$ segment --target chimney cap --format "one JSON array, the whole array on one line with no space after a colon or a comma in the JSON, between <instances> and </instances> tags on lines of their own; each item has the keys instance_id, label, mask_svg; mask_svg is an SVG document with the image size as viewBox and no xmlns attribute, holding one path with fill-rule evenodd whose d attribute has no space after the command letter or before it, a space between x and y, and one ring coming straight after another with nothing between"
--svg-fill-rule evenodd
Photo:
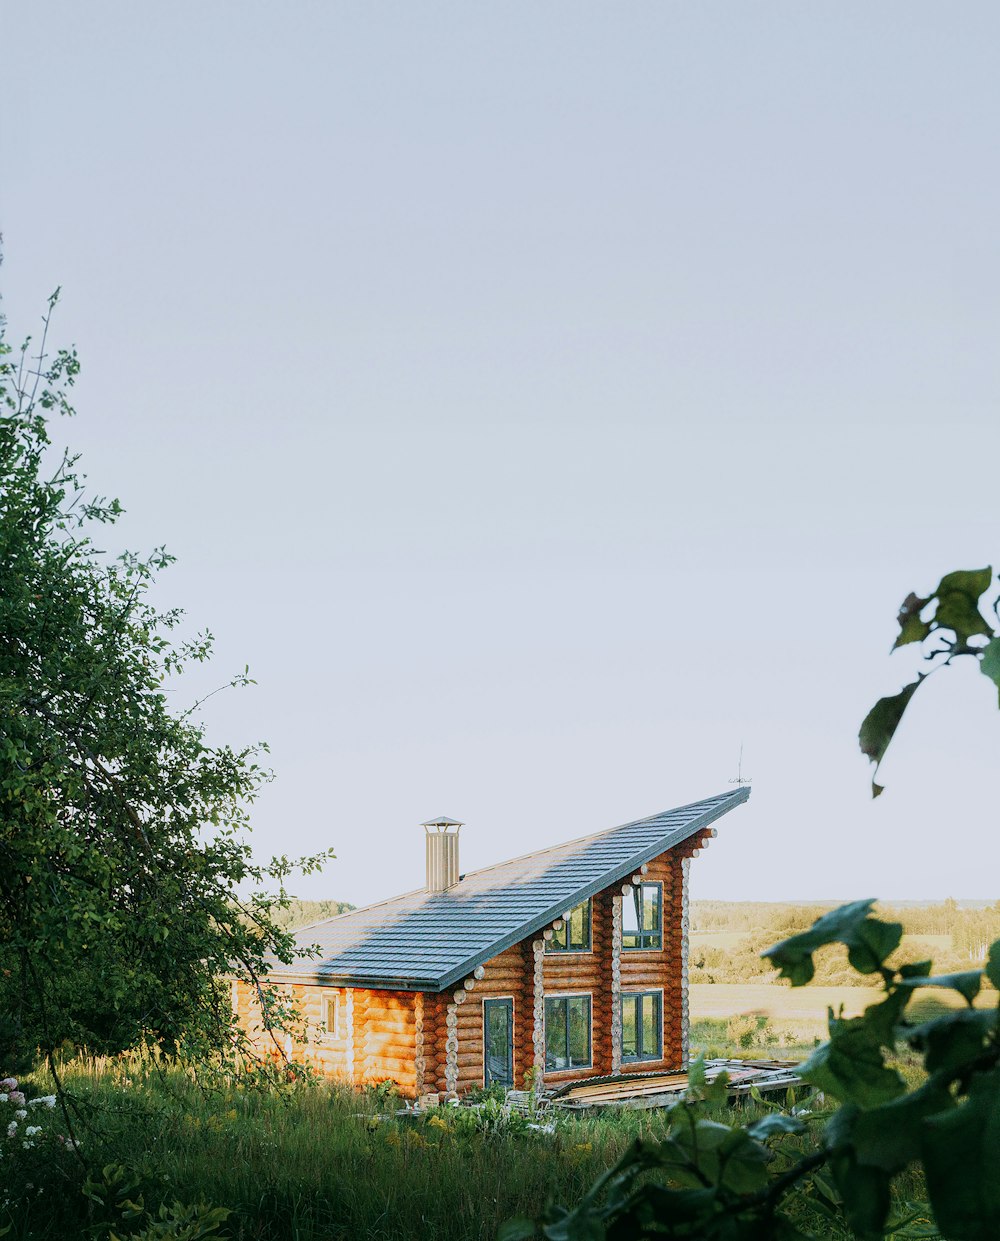
<instances>
[{"instance_id":1,"label":"chimney cap","mask_svg":"<svg viewBox=\"0 0 1000 1241\"><path fill-rule=\"evenodd\" d=\"M450 828L458 829L465 824L446 816L439 816L421 824L426 830L435 829L439 832L443 832Z\"/></svg>"}]
</instances>

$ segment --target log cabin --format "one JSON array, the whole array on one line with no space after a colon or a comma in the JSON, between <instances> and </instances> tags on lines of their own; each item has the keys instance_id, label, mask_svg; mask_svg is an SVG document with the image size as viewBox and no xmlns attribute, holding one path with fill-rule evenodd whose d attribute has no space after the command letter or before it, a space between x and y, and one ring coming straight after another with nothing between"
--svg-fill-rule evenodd
<instances>
[{"instance_id":1,"label":"log cabin","mask_svg":"<svg viewBox=\"0 0 1000 1241\"><path fill-rule=\"evenodd\" d=\"M263 1016L276 991L295 1006L305 1022L301 1041L285 1039L284 1056L358 1087L391 1078L410 1097L454 1098L494 1082L510 1088L546 1087L588 1077L686 1068L688 1054L688 886L690 859L717 833L713 823L749 798L748 786L466 874L459 870L459 822L445 817L426 821L426 883L421 889L297 930L298 944L318 950L289 964L273 961L263 985L233 982L233 1008L242 1026L265 1049L270 1037Z\"/></svg>"}]
</instances>

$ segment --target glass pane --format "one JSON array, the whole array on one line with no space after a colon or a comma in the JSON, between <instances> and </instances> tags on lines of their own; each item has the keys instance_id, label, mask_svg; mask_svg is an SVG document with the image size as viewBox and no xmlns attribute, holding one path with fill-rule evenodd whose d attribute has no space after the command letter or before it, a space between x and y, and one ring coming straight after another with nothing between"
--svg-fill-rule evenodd
<instances>
[{"instance_id":1,"label":"glass pane","mask_svg":"<svg viewBox=\"0 0 1000 1241\"><path fill-rule=\"evenodd\" d=\"M506 1002L486 1004L487 1074L487 1080L508 1083L510 1079L510 1007Z\"/></svg>"},{"instance_id":2,"label":"glass pane","mask_svg":"<svg viewBox=\"0 0 1000 1241\"><path fill-rule=\"evenodd\" d=\"M569 1001L569 1061L572 1066L585 1066L590 1064L590 997L571 997Z\"/></svg>"},{"instance_id":3,"label":"glass pane","mask_svg":"<svg viewBox=\"0 0 1000 1241\"><path fill-rule=\"evenodd\" d=\"M622 902L622 944L624 948L635 948L640 946L640 896L638 888L633 888L632 896L624 895Z\"/></svg>"},{"instance_id":4,"label":"glass pane","mask_svg":"<svg viewBox=\"0 0 1000 1241\"><path fill-rule=\"evenodd\" d=\"M648 1059L659 1058L660 1050L659 1023L658 1019L659 995L647 994L642 997L642 1047L644 1057Z\"/></svg>"},{"instance_id":5,"label":"glass pane","mask_svg":"<svg viewBox=\"0 0 1000 1241\"><path fill-rule=\"evenodd\" d=\"M661 889L658 884L643 885L643 928L650 931L660 931L660 901Z\"/></svg>"},{"instance_id":6,"label":"glass pane","mask_svg":"<svg viewBox=\"0 0 1000 1241\"><path fill-rule=\"evenodd\" d=\"M589 947L589 924L590 904L588 900L575 908L571 913L570 928L570 947L577 950L582 950Z\"/></svg>"},{"instance_id":7,"label":"glass pane","mask_svg":"<svg viewBox=\"0 0 1000 1241\"><path fill-rule=\"evenodd\" d=\"M547 999L545 1003L545 1040L546 1054L545 1061L547 1069L558 1069L568 1067L567 1054L566 999Z\"/></svg>"},{"instance_id":8,"label":"glass pane","mask_svg":"<svg viewBox=\"0 0 1000 1241\"><path fill-rule=\"evenodd\" d=\"M635 1058L638 1053L637 1041L636 996L622 996L622 1054L624 1058Z\"/></svg>"}]
</instances>

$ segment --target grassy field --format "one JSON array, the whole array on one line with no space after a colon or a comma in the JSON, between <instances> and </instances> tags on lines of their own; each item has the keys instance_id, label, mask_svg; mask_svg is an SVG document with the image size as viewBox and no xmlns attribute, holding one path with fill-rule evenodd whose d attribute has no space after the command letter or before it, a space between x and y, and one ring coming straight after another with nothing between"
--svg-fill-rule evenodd
<instances>
[{"instance_id":1,"label":"grassy field","mask_svg":"<svg viewBox=\"0 0 1000 1241\"><path fill-rule=\"evenodd\" d=\"M742 1047L744 1055L750 1046L808 1050L816 1040L827 1039L827 1007L838 1013L842 1005L845 1017L858 1016L867 1005L877 1002L883 994L878 988L810 985L796 989L780 983L749 984L692 984L689 989L693 1047L698 1045L697 1037L700 1029L702 1043L710 1043L712 1047L737 1046L731 1053L739 1055L739 1036L747 1027L739 1022L740 1018L753 1019L762 1031L762 1038ZM923 991L908 1009L913 1016L926 1020L947 1008L965 1003L954 991ZM979 995L978 1006L990 1006L996 1003L996 993L987 988ZM719 1054L731 1054L720 1049Z\"/></svg>"},{"instance_id":2,"label":"grassy field","mask_svg":"<svg viewBox=\"0 0 1000 1241\"><path fill-rule=\"evenodd\" d=\"M552 1134L526 1130L485 1132L462 1123L476 1118L466 1109L443 1109L441 1118L414 1124L395 1119L393 1101L323 1085L301 1087L288 1097L243 1090L204 1094L179 1071L160 1076L108 1062L71 1065L66 1082L82 1103L81 1144L93 1165L125 1168L125 1198L155 1211L177 1198L186 1204L205 1203L232 1211L221 1235L236 1241L473 1241L494 1237L499 1225L513 1216L538 1217L550 1201L574 1202L639 1137L654 1139L665 1132L664 1112L646 1111L560 1120ZM6 1241L60 1241L89 1235L106 1241L112 1223L119 1236L132 1235L108 1204L124 1195L99 1186L105 1205L88 1209L79 1189L81 1174L64 1156L60 1163L41 1162L27 1175L43 1192L5 1220L0 1192L0 1227L14 1225Z\"/></svg>"},{"instance_id":3,"label":"grassy field","mask_svg":"<svg viewBox=\"0 0 1000 1241\"><path fill-rule=\"evenodd\" d=\"M559 1119L553 1132L484 1128L469 1109L444 1109L417 1123L396 1118L392 1100L320 1085L299 1087L287 1096L242 1089L207 1094L178 1070L159 1076L134 1063L94 1062L67 1066L66 1080L82 1108L79 1136L92 1170L89 1198L80 1193L85 1174L67 1152L53 1146L16 1170L8 1159L0 1183L0 1232L9 1223L6 1241L108 1241L112 1237L287 1241L487 1241L511 1217L538 1217L550 1201L573 1204L637 1137L655 1139L666 1132L663 1111L610 1112L592 1119L569 1116ZM901 1200L918 1196L921 1186L910 1176L898 1186ZM831 1222L822 1233L833 1241L848 1241L848 1231ZM4 1212L4 1199L17 1181L16 1208ZM750 1121L761 1112L748 1100L742 1118ZM201 1228L219 1208L218 1231Z\"/></svg>"}]
</instances>

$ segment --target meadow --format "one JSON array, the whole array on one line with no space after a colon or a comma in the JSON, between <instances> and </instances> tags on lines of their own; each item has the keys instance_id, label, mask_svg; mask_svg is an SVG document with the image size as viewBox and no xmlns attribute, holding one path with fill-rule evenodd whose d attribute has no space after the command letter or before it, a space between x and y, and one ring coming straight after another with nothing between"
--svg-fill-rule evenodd
<instances>
[{"instance_id":1,"label":"meadow","mask_svg":"<svg viewBox=\"0 0 1000 1241\"><path fill-rule=\"evenodd\" d=\"M11 1196L5 1219L0 1192L0 1232L7 1224L9 1241L59 1241L76 1238L194 1241L211 1238L246 1241L473 1241L494 1237L501 1223L515 1216L536 1218L552 1200L571 1204L638 1138L656 1139L666 1131L665 1112L641 1111L560 1117L548 1131L530 1128L531 1120L507 1120L497 1106L487 1102L482 1112L444 1107L415 1123L395 1116L396 1100L380 1090L359 1094L325 1084L301 1084L281 1093L242 1088L204 1090L191 1076L126 1057L115 1060L79 1059L64 1066L66 1083L80 1110L77 1132L89 1173L68 1150L42 1145L5 1162L4 1192ZM920 1185L911 1177L898 1186L899 1203L919 1197ZM850 1233L832 1224L825 1235L846 1240ZM747 1120L761 1113L753 1102L742 1107Z\"/></svg>"}]
</instances>

